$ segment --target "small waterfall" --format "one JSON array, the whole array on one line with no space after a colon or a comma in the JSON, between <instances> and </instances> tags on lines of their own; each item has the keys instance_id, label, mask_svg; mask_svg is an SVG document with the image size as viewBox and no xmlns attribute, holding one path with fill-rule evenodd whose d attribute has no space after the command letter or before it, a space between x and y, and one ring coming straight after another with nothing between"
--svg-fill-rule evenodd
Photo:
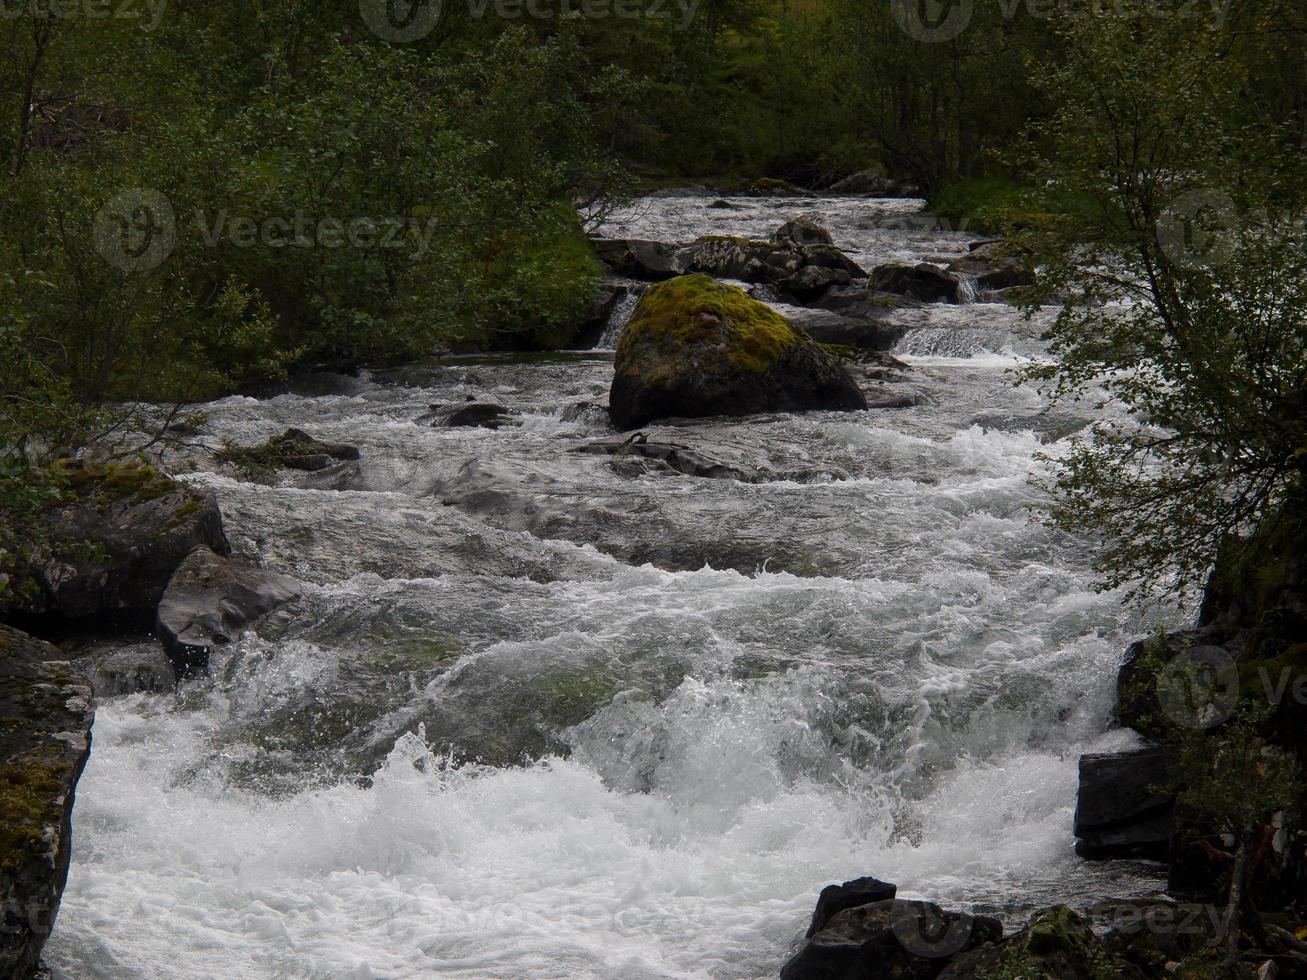
<instances>
[{"instance_id":1,"label":"small waterfall","mask_svg":"<svg viewBox=\"0 0 1307 980\"><path fill-rule=\"evenodd\" d=\"M603 334L596 345L596 349L615 349L621 334L632 315L639 299L638 295L628 292L615 302Z\"/></svg>"},{"instance_id":2,"label":"small waterfall","mask_svg":"<svg viewBox=\"0 0 1307 980\"><path fill-rule=\"evenodd\" d=\"M976 279L964 273L957 273L956 277L958 281L958 304L972 304L978 302L980 291Z\"/></svg>"}]
</instances>

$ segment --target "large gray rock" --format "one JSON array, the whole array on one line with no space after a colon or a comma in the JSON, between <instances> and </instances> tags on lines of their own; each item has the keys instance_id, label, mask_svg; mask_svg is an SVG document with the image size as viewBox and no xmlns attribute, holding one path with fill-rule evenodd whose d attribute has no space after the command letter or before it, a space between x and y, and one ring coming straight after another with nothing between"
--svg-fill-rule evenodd
<instances>
[{"instance_id":1,"label":"large gray rock","mask_svg":"<svg viewBox=\"0 0 1307 980\"><path fill-rule=\"evenodd\" d=\"M76 785L89 755L94 708L91 688L58 649L11 628L0 625L0 977L26 980L36 972L42 947L51 931L68 872L71 853L71 816Z\"/></svg>"},{"instance_id":2,"label":"large gray rock","mask_svg":"<svg viewBox=\"0 0 1307 980\"><path fill-rule=\"evenodd\" d=\"M928 263L919 263L912 265L897 263L888 263L876 267L871 274L870 288L879 291L897 294L925 302L944 301L957 304L960 298L960 283L955 275Z\"/></svg>"},{"instance_id":3,"label":"large gray rock","mask_svg":"<svg viewBox=\"0 0 1307 980\"><path fill-rule=\"evenodd\" d=\"M12 601L0 614L53 615L70 619L117 613L152 614L174 570L193 549L202 545L222 554L229 551L216 498L211 494L170 479L152 467L132 463L106 464L76 461L66 464L72 501L51 511L45 527L50 539L28 566L15 570L15 577L28 579L33 587L27 598Z\"/></svg>"},{"instance_id":4,"label":"large gray rock","mask_svg":"<svg viewBox=\"0 0 1307 980\"><path fill-rule=\"evenodd\" d=\"M1171 755L1159 746L1124 752L1082 755L1079 762L1079 786L1074 826L1077 853L1086 858L1108 858L1137 857L1164 860L1169 850L1172 829L1173 797L1161 789L1168 778L1172 761Z\"/></svg>"},{"instance_id":5,"label":"large gray rock","mask_svg":"<svg viewBox=\"0 0 1307 980\"><path fill-rule=\"evenodd\" d=\"M884 977L905 980L931 980L939 975L953 958L987 943L997 943L1002 937L1002 925L995 919L946 910L932 903L894 899L874 902L841 910L807 940L781 970L781 980L861 980Z\"/></svg>"},{"instance_id":6,"label":"large gray rock","mask_svg":"<svg viewBox=\"0 0 1307 980\"><path fill-rule=\"evenodd\" d=\"M685 276L648 290L618 341L609 406L614 425L626 431L659 418L749 414L762 411L853 410L866 408L866 399L845 369L809 338L773 310L734 287L700 276Z\"/></svg>"},{"instance_id":7,"label":"large gray rock","mask_svg":"<svg viewBox=\"0 0 1307 980\"><path fill-rule=\"evenodd\" d=\"M897 886L870 876L865 876L838 884L825 886L820 893L814 913L804 938L810 938L825 927L834 916L847 909L876 902L891 900L896 897Z\"/></svg>"},{"instance_id":8,"label":"large gray rock","mask_svg":"<svg viewBox=\"0 0 1307 980\"><path fill-rule=\"evenodd\" d=\"M848 176L831 185L828 190L830 194L872 197L914 197L920 194L919 188L911 184L899 181L869 171L865 171Z\"/></svg>"},{"instance_id":9,"label":"large gray rock","mask_svg":"<svg viewBox=\"0 0 1307 980\"><path fill-rule=\"evenodd\" d=\"M637 239L591 239L598 259L615 274L640 280L660 280L683 274L687 270L680 245Z\"/></svg>"},{"instance_id":10,"label":"large gray rock","mask_svg":"<svg viewBox=\"0 0 1307 980\"><path fill-rule=\"evenodd\" d=\"M801 217L784 222L769 238L775 243L801 246L820 245L834 246L834 242L830 232L814 220L805 217Z\"/></svg>"},{"instance_id":11,"label":"large gray rock","mask_svg":"<svg viewBox=\"0 0 1307 980\"><path fill-rule=\"evenodd\" d=\"M179 680L207 671L212 647L237 639L243 630L263 616L301 595L299 583L289 576L245 565L219 556L205 548L198 548L189 555L172 577L158 609L157 632Z\"/></svg>"}]
</instances>

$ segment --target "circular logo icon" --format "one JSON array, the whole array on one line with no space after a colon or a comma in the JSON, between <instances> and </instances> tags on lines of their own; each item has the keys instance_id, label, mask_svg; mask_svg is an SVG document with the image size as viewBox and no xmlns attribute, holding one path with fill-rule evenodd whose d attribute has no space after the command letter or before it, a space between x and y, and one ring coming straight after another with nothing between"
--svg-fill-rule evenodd
<instances>
[{"instance_id":1,"label":"circular logo icon","mask_svg":"<svg viewBox=\"0 0 1307 980\"><path fill-rule=\"evenodd\" d=\"M1190 728L1211 728L1227 720L1234 712L1239 696L1239 676L1232 657L1224 648L1213 646L1200 646L1186 650L1160 670L1157 677L1157 694L1159 703L1166 717L1179 726Z\"/></svg>"},{"instance_id":2,"label":"circular logo icon","mask_svg":"<svg viewBox=\"0 0 1307 980\"><path fill-rule=\"evenodd\" d=\"M933 903L896 900L890 911L892 932L902 947L912 954L927 958L941 958L951 956L963 949L971 937L973 929L972 917L964 913L946 913Z\"/></svg>"},{"instance_id":3,"label":"circular logo icon","mask_svg":"<svg viewBox=\"0 0 1307 980\"><path fill-rule=\"evenodd\" d=\"M950 0L946 3L939 0L891 0L892 13L901 30L915 40L927 43L939 43L951 40L959 36L971 22L974 11L974 0Z\"/></svg>"},{"instance_id":4,"label":"circular logo icon","mask_svg":"<svg viewBox=\"0 0 1307 980\"><path fill-rule=\"evenodd\" d=\"M1217 191L1201 189L1184 193L1165 209L1157 222L1156 234L1163 252L1173 264L1192 269L1215 267L1229 259L1235 247L1238 212L1236 205L1226 194Z\"/></svg>"},{"instance_id":5,"label":"circular logo icon","mask_svg":"<svg viewBox=\"0 0 1307 980\"><path fill-rule=\"evenodd\" d=\"M105 203L97 213L94 222L94 236L97 250L104 259L116 268L128 273L148 271L157 267L171 254L176 242L176 224L175 213L168 198L154 189L131 188L120 193Z\"/></svg>"},{"instance_id":6,"label":"circular logo icon","mask_svg":"<svg viewBox=\"0 0 1307 980\"><path fill-rule=\"evenodd\" d=\"M395 43L409 43L419 40L429 34L436 26L441 14L441 0L360 0L360 13L367 27L381 39Z\"/></svg>"}]
</instances>

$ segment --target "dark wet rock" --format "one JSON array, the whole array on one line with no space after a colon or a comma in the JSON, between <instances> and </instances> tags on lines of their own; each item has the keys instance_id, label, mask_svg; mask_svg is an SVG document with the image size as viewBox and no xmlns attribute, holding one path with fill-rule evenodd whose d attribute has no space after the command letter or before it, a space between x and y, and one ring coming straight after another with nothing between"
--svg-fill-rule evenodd
<instances>
[{"instance_id":1,"label":"dark wet rock","mask_svg":"<svg viewBox=\"0 0 1307 980\"><path fill-rule=\"evenodd\" d=\"M770 237L770 241L774 243L800 246L823 245L833 246L834 242L830 232L811 218L801 217L784 222Z\"/></svg>"},{"instance_id":2,"label":"dark wet rock","mask_svg":"<svg viewBox=\"0 0 1307 980\"><path fill-rule=\"evenodd\" d=\"M299 596L300 584L289 576L249 566L217 555L205 548L198 548L186 559L173 576L158 608L157 628L160 639L179 680L207 671L212 647L235 640L242 631L263 616Z\"/></svg>"},{"instance_id":3,"label":"dark wet rock","mask_svg":"<svg viewBox=\"0 0 1307 980\"><path fill-rule=\"evenodd\" d=\"M686 276L646 292L619 341L609 402L612 420L619 429L630 429L658 418L748 414L761 411L791 411L811 409L850 410L865 408L866 400L843 367L779 314L735 288L701 276Z\"/></svg>"},{"instance_id":4,"label":"dark wet rock","mask_svg":"<svg viewBox=\"0 0 1307 980\"><path fill-rule=\"evenodd\" d=\"M787 318L816 342L882 351L891 349L907 331L907 326L890 322L883 318L873 319L861 316L847 316L827 309L811 308L797 308L787 312Z\"/></svg>"},{"instance_id":5,"label":"dark wet rock","mask_svg":"<svg viewBox=\"0 0 1307 980\"><path fill-rule=\"evenodd\" d=\"M74 620L97 615L152 614L174 570L195 547L203 545L224 554L229 550L215 496L174 480L150 466L133 463L110 464L79 461L65 462L72 500L50 512L46 524L50 544L28 564L14 571L15 580L27 579L32 587L30 596L0 609L0 615L51 616Z\"/></svg>"},{"instance_id":6,"label":"dark wet rock","mask_svg":"<svg viewBox=\"0 0 1307 980\"><path fill-rule=\"evenodd\" d=\"M82 665L83 672L88 678L97 698L102 698L141 693L163 693L175 688L176 677L173 664L158 644L152 642L136 645L95 657Z\"/></svg>"},{"instance_id":7,"label":"dark wet rock","mask_svg":"<svg viewBox=\"0 0 1307 980\"><path fill-rule=\"evenodd\" d=\"M1079 786L1074 826L1077 853L1086 858L1132 858L1165 859L1169 850L1172 830L1173 797L1160 789L1168 781L1172 756L1162 747L1148 747L1126 752L1082 755L1079 761Z\"/></svg>"},{"instance_id":8,"label":"dark wet rock","mask_svg":"<svg viewBox=\"0 0 1307 980\"><path fill-rule=\"evenodd\" d=\"M781 970L781 980L860 980L864 978L890 977L905 980L930 980L940 974L954 958L986 943L996 943L1002 936L1002 925L995 919L942 909L932 903L894 899L869 903L840 911L820 930L813 934Z\"/></svg>"},{"instance_id":9,"label":"dark wet rock","mask_svg":"<svg viewBox=\"0 0 1307 980\"><path fill-rule=\"evenodd\" d=\"M839 884L831 884L822 889L811 921L804 938L809 938L825 927L835 915L847 909L875 902L891 900L896 897L897 889L895 885L870 876L864 876Z\"/></svg>"},{"instance_id":10,"label":"dark wet rock","mask_svg":"<svg viewBox=\"0 0 1307 980\"><path fill-rule=\"evenodd\" d=\"M920 263L913 265L891 263L875 267L870 278L870 288L879 291L898 294L926 302L944 301L956 304L960 299L959 282L956 276L928 263Z\"/></svg>"},{"instance_id":11,"label":"dark wet rock","mask_svg":"<svg viewBox=\"0 0 1307 980\"><path fill-rule=\"evenodd\" d=\"M730 210L736 210L741 209L743 205L736 204L723 198L717 198L709 203L707 207L711 209Z\"/></svg>"},{"instance_id":12,"label":"dark wet rock","mask_svg":"<svg viewBox=\"0 0 1307 980\"><path fill-rule=\"evenodd\" d=\"M646 433L637 433L625 439L600 440L577 448L577 452L613 456L615 462L635 461L651 461L667 469L691 476L713 479L729 479L752 483L757 483L778 477L766 471L739 468L713 459L687 446L666 442L649 441ZM646 473L648 468L640 464L633 472Z\"/></svg>"},{"instance_id":13,"label":"dark wet rock","mask_svg":"<svg viewBox=\"0 0 1307 980\"><path fill-rule=\"evenodd\" d=\"M616 275L647 280L658 280L675 277L687 271L680 245L637 239L592 239L596 254L601 262Z\"/></svg>"},{"instance_id":14,"label":"dark wet rock","mask_svg":"<svg viewBox=\"0 0 1307 980\"><path fill-rule=\"evenodd\" d=\"M1174 688L1167 681L1167 667L1181 658L1198 668L1217 685L1229 679L1221 675L1230 670L1242 651L1246 636L1223 625L1212 625L1171 632L1160 638L1152 637L1133 643L1127 650L1117 676L1117 720L1124 726L1134 728L1155 738L1167 734L1168 711L1184 708L1183 698L1173 704L1169 694Z\"/></svg>"},{"instance_id":15,"label":"dark wet rock","mask_svg":"<svg viewBox=\"0 0 1307 980\"><path fill-rule=\"evenodd\" d=\"M979 249L949 263L948 270L956 276L965 276L974 280L978 288L988 291L998 291L1012 288L1032 285L1035 280L1034 274L1019 258Z\"/></svg>"},{"instance_id":16,"label":"dark wet rock","mask_svg":"<svg viewBox=\"0 0 1307 980\"><path fill-rule=\"evenodd\" d=\"M0 976L26 979L37 973L41 950L51 931L67 876L71 852L71 819L75 788L89 755L94 708L91 688L57 648L8 627L0 626Z\"/></svg>"},{"instance_id":17,"label":"dark wet rock","mask_svg":"<svg viewBox=\"0 0 1307 980\"><path fill-rule=\"evenodd\" d=\"M876 197L918 197L921 191L914 185L881 175L871 171L864 171L844 178L831 185L828 189L829 193L837 195Z\"/></svg>"},{"instance_id":18,"label":"dark wet rock","mask_svg":"<svg viewBox=\"0 0 1307 980\"><path fill-rule=\"evenodd\" d=\"M1065 906L1055 906L1036 913L1022 930L1006 939L987 942L954 958L939 975L940 980L982 980L993 977L1026 977L1047 980L1095 980L1099 977L1137 975L1122 965L1114 963L1107 949L1084 918Z\"/></svg>"},{"instance_id":19,"label":"dark wet rock","mask_svg":"<svg viewBox=\"0 0 1307 980\"><path fill-rule=\"evenodd\" d=\"M431 424L435 426L448 427L478 427L496 429L507 425L512 426L520 424L505 407L496 404L472 402L458 405L435 408L435 416Z\"/></svg>"},{"instance_id":20,"label":"dark wet rock","mask_svg":"<svg viewBox=\"0 0 1307 980\"><path fill-rule=\"evenodd\" d=\"M753 283L768 283L800 299L815 298L829 288L848 284L854 280L867 277L865 271L840 250L830 245L796 245L721 236L709 236L698 239L682 251L686 272L695 272Z\"/></svg>"}]
</instances>

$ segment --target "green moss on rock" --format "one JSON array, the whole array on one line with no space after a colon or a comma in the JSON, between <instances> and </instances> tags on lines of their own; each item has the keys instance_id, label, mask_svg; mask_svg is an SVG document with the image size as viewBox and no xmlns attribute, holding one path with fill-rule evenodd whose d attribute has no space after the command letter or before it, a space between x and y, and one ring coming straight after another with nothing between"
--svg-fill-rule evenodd
<instances>
[{"instance_id":1,"label":"green moss on rock","mask_svg":"<svg viewBox=\"0 0 1307 980\"><path fill-rule=\"evenodd\" d=\"M677 369L680 358L717 356L730 365L759 375L775 365L786 349L805 342L805 337L782 316L736 287L721 283L706 275L696 274L673 279L651 288L642 299L619 342L619 351L646 345L657 346L663 363L652 376L652 381L664 380Z\"/></svg>"}]
</instances>

